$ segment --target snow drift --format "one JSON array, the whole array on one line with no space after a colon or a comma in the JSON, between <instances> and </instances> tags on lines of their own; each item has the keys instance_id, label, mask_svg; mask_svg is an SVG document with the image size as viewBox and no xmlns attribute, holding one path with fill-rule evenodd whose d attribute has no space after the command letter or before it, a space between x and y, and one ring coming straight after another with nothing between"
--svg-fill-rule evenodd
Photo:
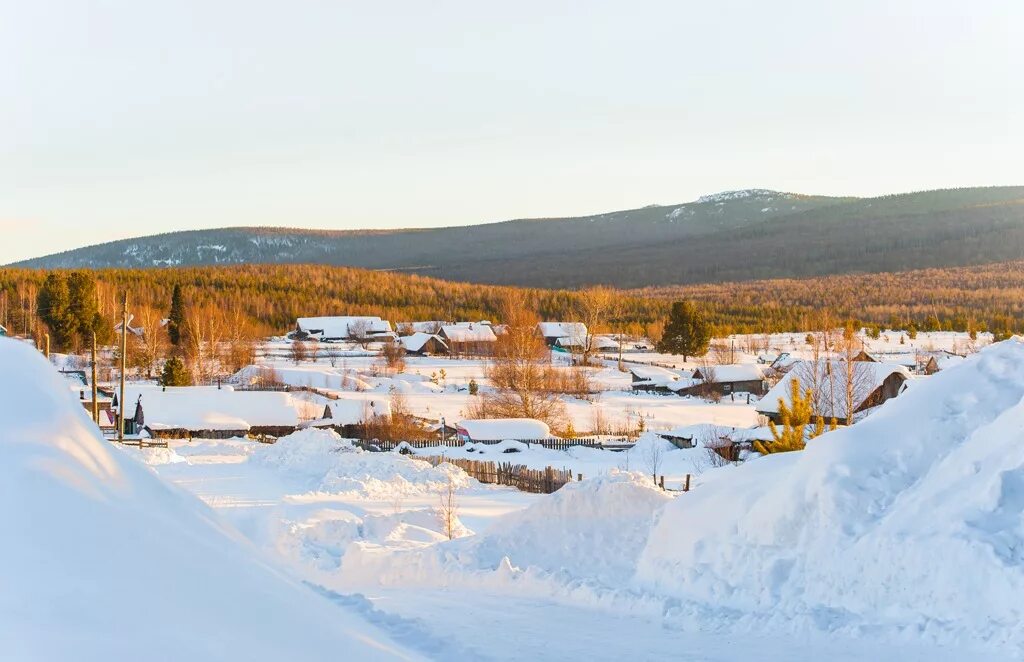
<instances>
[{"instance_id":1,"label":"snow drift","mask_svg":"<svg viewBox=\"0 0 1024 662\"><path fill-rule=\"evenodd\" d=\"M712 482L672 502L661 511L639 562L636 583L647 590L671 596L681 603L729 609L775 625L861 632L867 629L922 634L940 641L977 641L1024 646L1024 350L1022 343L1010 340L991 347L961 364L923 381L861 423L812 440L804 452L765 457L742 466L725 481Z\"/></svg>"},{"instance_id":2,"label":"snow drift","mask_svg":"<svg viewBox=\"0 0 1024 662\"><path fill-rule=\"evenodd\" d=\"M392 498L398 495L437 494L452 480L457 488L467 487L472 479L462 470L448 463L433 467L430 463L397 453L375 453L362 451L333 431L310 428L279 438L275 444L256 449L250 461L296 477L310 491L361 498Z\"/></svg>"},{"instance_id":3,"label":"snow drift","mask_svg":"<svg viewBox=\"0 0 1024 662\"><path fill-rule=\"evenodd\" d=\"M0 548L0 647L6 660L283 660L372 659L408 657L371 625L264 564L257 552L220 524L198 500L162 483L146 466L106 443L53 369L31 347L0 338L0 515L5 539Z\"/></svg>"}]
</instances>

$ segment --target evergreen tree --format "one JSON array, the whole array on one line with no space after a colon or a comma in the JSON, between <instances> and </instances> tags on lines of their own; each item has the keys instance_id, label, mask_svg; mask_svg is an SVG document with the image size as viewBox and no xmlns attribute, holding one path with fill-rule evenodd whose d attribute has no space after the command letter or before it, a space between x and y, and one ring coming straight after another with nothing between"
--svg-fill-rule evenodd
<instances>
[{"instance_id":1,"label":"evergreen tree","mask_svg":"<svg viewBox=\"0 0 1024 662\"><path fill-rule=\"evenodd\" d=\"M178 357L172 357L166 361L161 375L160 382L163 386L188 386L192 384L192 378L183 361Z\"/></svg>"},{"instance_id":2,"label":"evergreen tree","mask_svg":"<svg viewBox=\"0 0 1024 662\"><path fill-rule=\"evenodd\" d=\"M180 284L175 284L172 295L171 304L167 327L168 337L173 345L178 346L182 343L184 332L186 325L186 314L185 305Z\"/></svg>"},{"instance_id":3,"label":"evergreen tree","mask_svg":"<svg viewBox=\"0 0 1024 662\"><path fill-rule=\"evenodd\" d=\"M75 338L77 329L75 319L71 311L70 295L67 278L61 273L53 272L48 274L37 296L38 314L49 329L51 343L55 349L60 350L68 348Z\"/></svg>"},{"instance_id":4,"label":"evergreen tree","mask_svg":"<svg viewBox=\"0 0 1024 662\"><path fill-rule=\"evenodd\" d=\"M790 382L790 396L791 404L787 405L781 397L778 402L782 427L781 432L774 422L768 422L774 441L766 443L755 441L754 448L758 453L766 454L795 451L804 449L807 438L817 437L825 431L824 419L820 416L813 416L812 395L810 388L801 394L799 380L793 378ZM810 432L806 432L806 427L814 418L814 426ZM831 431L837 428L836 420L833 418L829 427Z\"/></svg>"},{"instance_id":5,"label":"evergreen tree","mask_svg":"<svg viewBox=\"0 0 1024 662\"><path fill-rule=\"evenodd\" d=\"M98 308L96 282L92 275L86 272L73 272L67 277L69 296L69 312L77 341L76 346L81 347L91 343L92 332L97 332L98 337L103 338L106 324Z\"/></svg>"},{"instance_id":6,"label":"evergreen tree","mask_svg":"<svg viewBox=\"0 0 1024 662\"><path fill-rule=\"evenodd\" d=\"M669 319L658 347L659 351L669 353L683 355L685 361L691 356L697 356L704 355L708 350L711 337L711 328L702 311L697 305L689 301L678 301L673 303Z\"/></svg>"}]
</instances>

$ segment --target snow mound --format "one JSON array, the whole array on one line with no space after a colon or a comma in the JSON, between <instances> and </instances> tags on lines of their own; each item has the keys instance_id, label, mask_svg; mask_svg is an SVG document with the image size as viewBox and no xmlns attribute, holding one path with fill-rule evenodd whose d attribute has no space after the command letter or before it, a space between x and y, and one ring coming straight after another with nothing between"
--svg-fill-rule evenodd
<instances>
[{"instance_id":1,"label":"snow mound","mask_svg":"<svg viewBox=\"0 0 1024 662\"><path fill-rule=\"evenodd\" d=\"M272 569L239 535L223 526L199 500L160 481L149 468L118 451L102 438L80 404L47 361L25 344L0 338L0 418L5 422L0 436L0 519L4 524L4 544L0 546L0 649L5 660L318 660L408 657L369 623Z\"/></svg>"},{"instance_id":2,"label":"snow mound","mask_svg":"<svg viewBox=\"0 0 1024 662\"><path fill-rule=\"evenodd\" d=\"M250 461L295 477L311 492L339 495L356 498L383 499L439 492L447 487L450 479L459 490L470 485L472 480L464 471L448 463L433 467L430 463L397 453L377 453L365 452L353 446L352 441L344 439L331 430L306 429L278 439L276 443L254 451Z\"/></svg>"},{"instance_id":3,"label":"snow mound","mask_svg":"<svg viewBox=\"0 0 1024 662\"><path fill-rule=\"evenodd\" d=\"M158 447L150 448L123 447L127 452L147 465L154 466L186 462L186 458L178 454L174 449Z\"/></svg>"},{"instance_id":4,"label":"snow mound","mask_svg":"<svg viewBox=\"0 0 1024 662\"><path fill-rule=\"evenodd\" d=\"M654 513L672 498L652 484L650 477L639 474L612 470L609 474L568 485L521 511L507 515L487 533L471 540L467 546L482 567L495 567L506 557L512 566L585 577L611 584L626 582L633 573L637 559L645 545Z\"/></svg>"},{"instance_id":5,"label":"snow mound","mask_svg":"<svg viewBox=\"0 0 1024 662\"><path fill-rule=\"evenodd\" d=\"M765 457L738 467L727 481L714 481L667 505L658 517L638 564L637 585L678 599L681 604L700 604L734 610L783 627L853 631L890 630L947 642L978 641L1024 647L1024 515L1024 344L1008 340L920 383L859 424L812 439L805 451Z\"/></svg>"}]
</instances>

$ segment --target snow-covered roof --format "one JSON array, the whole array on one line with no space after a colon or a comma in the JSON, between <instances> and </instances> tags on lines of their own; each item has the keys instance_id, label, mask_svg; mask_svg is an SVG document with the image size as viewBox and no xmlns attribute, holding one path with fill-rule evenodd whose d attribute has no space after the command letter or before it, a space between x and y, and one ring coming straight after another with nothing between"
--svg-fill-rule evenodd
<instances>
[{"instance_id":1,"label":"snow-covered roof","mask_svg":"<svg viewBox=\"0 0 1024 662\"><path fill-rule=\"evenodd\" d=\"M436 335L422 332L417 332L409 336L400 337L398 340L406 350L414 352L422 350L425 345L432 339L435 339L442 344L446 346L442 338Z\"/></svg>"},{"instance_id":2,"label":"snow-covered roof","mask_svg":"<svg viewBox=\"0 0 1024 662\"><path fill-rule=\"evenodd\" d=\"M361 399L342 399L330 401L327 405L331 411L331 423L335 425L356 425L361 424L375 416L390 416L391 412L390 403L387 398L381 397L373 400Z\"/></svg>"},{"instance_id":3,"label":"snow-covered roof","mask_svg":"<svg viewBox=\"0 0 1024 662\"><path fill-rule=\"evenodd\" d=\"M469 343L472 342L493 342L497 340L495 333L489 325L476 323L467 325L458 324L442 326L441 334L451 342Z\"/></svg>"},{"instance_id":4,"label":"snow-covered roof","mask_svg":"<svg viewBox=\"0 0 1024 662\"><path fill-rule=\"evenodd\" d=\"M378 335L392 333L391 323L376 316L328 316L324 317L316 317L298 318L297 325L300 330L312 336L324 338L352 338L353 326L362 325L366 326L365 334L370 335Z\"/></svg>"},{"instance_id":5,"label":"snow-covered roof","mask_svg":"<svg viewBox=\"0 0 1024 662\"><path fill-rule=\"evenodd\" d=\"M868 356L877 362L884 363L897 364L912 369L918 367L918 355L912 351L910 352L867 352Z\"/></svg>"},{"instance_id":6,"label":"snow-covered roof","mask_svg":"<svg viewBox=\"0 0 1024 662\"><path fill-rule=\"evenodd\" d=\"M801 390L811 389L815 400L815 409L817 414L827 418L835 417L841 419L849 418L846 410L847 364L844 360L821 360L815 361L800 361L757 403L756 410L761 413L779 413L779 401L791 404L791 381L798 380ZM855 385L854 389L855 411L890 375L897 374L908 380L911 375L905 367L897 364L860 361L855 361L850 364L855 372L852 380Z\"/></svg>"},{"instance_id":7,"label":"snow-covered roof","mask_svg":"<svg viewBox=\"0 0 1024 662\"><path fill-rule=\"evenodd\" d=\"M961 363L967 359L965 357L950 353L942 353L942 354L935 356L936 365L939 370L944 370L948 368Z\"/></svg>"},{"instance_id":8,"label":"snow-covered roof","mask_svg":"<svg viewBox=\"0 0 1024 662\"><path fill-rule=\"evenodd\" d=\"M474 441L482 441L513 439L519 440L551 438L550 427L545 423L536 419L522 418L507 418L505 419L469 419L459 422L457 427L460 434L466 435Z\"/></svg>"},{"instance_id":9,"label":"snow-covered roof","mask_svg":"<svg viewBox=\"0 0 1024 662\"><path fill-rule=\"evenodd\" d=\"M539 322L538 328L542 336L546 338L567 338L573 340L576 344L580 344L584 342L588 333L586 325L578 322Z\"/></svg>"},{"instance_id":10,"label":"snow-covered roof","mask_svg":"<svg viewBox=\"0 0 1024 662\"><path fill-rule=\"evenodd\" d=\"M664 384L680 379L680 374L674 371L662 367L636 364L630 364L628 367L629 372L638 380L648 382Z\"/></svg>"},{"instance_id":11,"label":"snow-covered roof","mask_svg":"<svg viewBox=\"0 0 1024 662\"><path fill-rule=\"evenodd\" d=\"M285 426L296 425L303 420L320 417L324 406L296 396L290 393L274 391L236 391L229 386L166 387L143 385L129 385L126 389L126 416L134 415L136 401L141 395L146 425L150 429L227 430L246 430L254 426Z\"/></svg>"},{"instance_id":12,"label":"snow-covered roof","mask_svg":"<svg viewBox=\"0 0 1024 662\"><path fill-rule=\"evenodd\" d=\"M409 329L414 333L419 332L430 333L434 333L447 323L443 321L436 320L435 321L404 322L396 324L396 328L400 331Z\"/></svg>"},{"instance_id":13,"label":"snow-covered roof","mask_svg":"<svg viewBox=\"0 0 1024 662\"><path fill-rule=\"evenodd\" d=\"M756 381L763 380L765 376L763 366L758 364L730 364L726 365L716 365L705 368L698 368L693 372L695 377L714 383L723 383L745 381ZM712 380L704 373L710 371Z\"/></svg>"}]
</instances>

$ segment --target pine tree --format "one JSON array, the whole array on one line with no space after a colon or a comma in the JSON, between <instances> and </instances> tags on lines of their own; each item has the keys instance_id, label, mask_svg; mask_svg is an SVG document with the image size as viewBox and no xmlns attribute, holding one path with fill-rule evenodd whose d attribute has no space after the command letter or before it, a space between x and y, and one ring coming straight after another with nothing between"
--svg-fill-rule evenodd
<instances>
[{"instance_id":1,"label":"pine tree","mask_svg":"<svg viewBox=\"0 0 1024 662\"><path fill-rule=\"evenodd\" d=\"M810 388L801 394L799 380L790 379L790 396L791 404L787 405L781 397L778 402L782 427L781 431L772 421L769 425L774 441L766 443L755 441L754 448L758 453L766 454L804 450L807 438L815 438L825 432L824 419L820 416L813 416L812 395ZM808 434L805 429L809 423L814 419L814 426ZM828 429L833 430L838 426L834 417Z\"/></svg>"},{"instance_id":2,"label":"pine tree","mask_svg":"<svg viewBox=\"0 0 1024 662\"><path fill-rule=\"evenodd\" d=\"M192 378L183 361L178 357L172 357L166 361L161 375L160 382L163 386L188 386L192 384Z\"/></svg>"},{"instance_id":3,"label":"pine tree","mask_svg":"<svg viewBox=\"0 0 1024 662\"><path fill-rule=\"evenodd\" d=\"M71 301L67 278L61 273L55 272L48 274L37 296L37 304L40 317L49 329L50 337L54 349L60 350L68 348L76 336L77 327L75 319L71 311Z\"/></svg>"},{"instance_id":4,"label":"pine tree","mask_svg":"<svg viewBox=\"0 0 1024 662\"><path fill-rule=\"evenodd\" d=\"M99 311L98 306L96 281L90 273L84 272L73 272L68 276L69 306L69 312L76 337L76 346L81 347L90 344L92 333L96 332L99 338L106 338L106 323Z\"/></svg>"},{"instance_id":5,"label":"pine tree","mask_svg":"<svg viewBox=\"0 0 1024 662\"><path fill-rule=\"evenodd\" d=\"M178 346L182 343L184 331L186 327L186 314L185 305L180 284L175 284L172 295L170 311L168 318L167 330L170 341L173 345Z\"/></svg>"},{"instance_id":6,"label":"pine tree","mask_svg":"<svg viewBox=\"0 0 1024 662\"><path fill-rule=\"evenodd\" d=\"M683 355L685 361L691 356L699 356L705 354L708 350L711 337L711 329L701 309L691 301L678 301L673 303L669 319L658 347L659 351L669 353Z\"/></svg>"}]
</instances>

